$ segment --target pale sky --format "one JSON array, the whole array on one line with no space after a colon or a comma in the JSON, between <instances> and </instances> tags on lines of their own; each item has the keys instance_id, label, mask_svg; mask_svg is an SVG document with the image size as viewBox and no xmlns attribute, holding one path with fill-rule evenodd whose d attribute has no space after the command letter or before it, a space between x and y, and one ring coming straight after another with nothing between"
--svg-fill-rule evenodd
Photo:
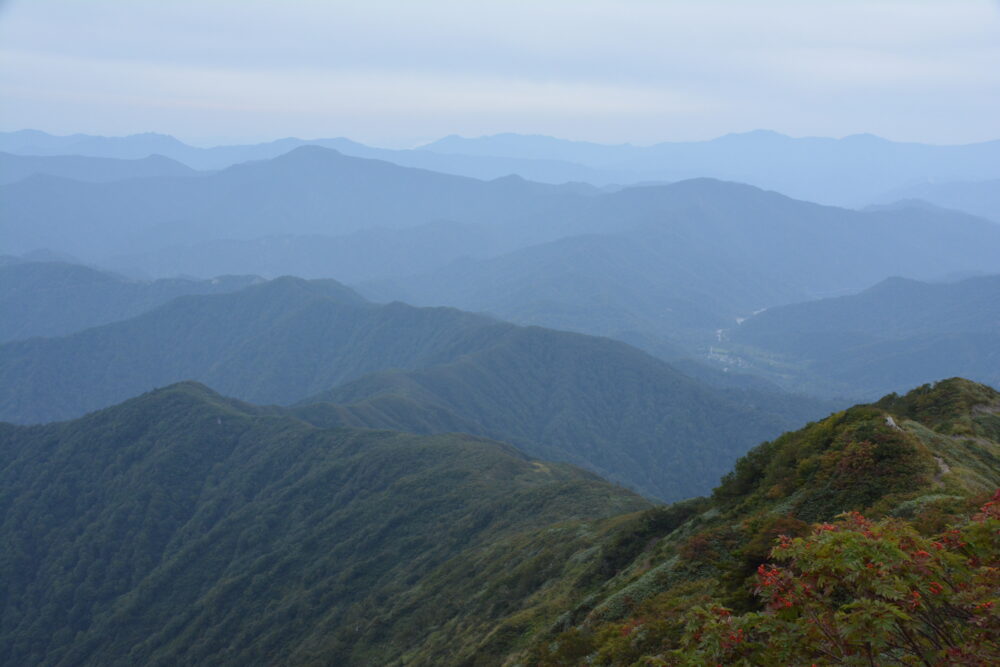
<instances>
[{"instance_id":1,"label":"pale sky","mask_svg":"<svg viewBox=\"0 0 1000 667\"><path fill-rule=\"evenodd\" d=\"M202 145L297 136L307 138L345 136L379 146L409 146L454 133L470 136L503 132L535 133L611 143L691 140L762 128L797 135L842 136L866 131L896 140L956 144L1000 138L1000 4L994 0L690 0L0 0L0 130L35 128L58 134L78 132L114 135L156 130Z\"/></svg>"}]
</instances>

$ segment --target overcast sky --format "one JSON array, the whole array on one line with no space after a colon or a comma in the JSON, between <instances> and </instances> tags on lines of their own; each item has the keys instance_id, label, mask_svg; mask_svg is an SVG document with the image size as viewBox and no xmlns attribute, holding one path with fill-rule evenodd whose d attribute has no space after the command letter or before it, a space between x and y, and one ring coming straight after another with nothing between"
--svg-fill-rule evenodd
<instances>
[{"instance_id":1,"label":"overcast sky","mask_svg":"<svg viewBox=\"0 0 1000 667\"><path fill-rule=\"evenodd\" d=\"M699 139L764 127L793 135L842 136L866 131L897 140L960 143L1000 138L1000 4L994 0L799 0L752 2L745 0L395 0L0 0L0 129L36 128L59 134L78 132L118 135L146 131L167 132L199 145L289 137L345 136L376 145L409 146L453 133L471 136L501 132L540 133L575 139L646 144L659 141Z\"/></svg>"}]
</instances>

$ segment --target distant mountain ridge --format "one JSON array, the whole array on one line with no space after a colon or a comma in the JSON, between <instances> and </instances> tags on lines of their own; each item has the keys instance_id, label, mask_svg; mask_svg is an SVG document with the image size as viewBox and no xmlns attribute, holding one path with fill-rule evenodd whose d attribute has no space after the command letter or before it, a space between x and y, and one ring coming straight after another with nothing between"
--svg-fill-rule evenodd
<instances>
[{"instance_id":1,"label":"distant mountain ridge","mask_svg":"<svg viewBox=\"0 0 1000 667\"><path fill-rule=\"evenodd\" d=\"M246 161L272 159L302 146L317 146L336 150L350 156L385 160L399 165L488 180L515 174L531 180L556 184L576 181L604 185L619 182L630 182L636 176L611 170L597 170L578 164L558 160L524 159L482 156L444 155L433 151L388 149L372 147L344 138L323 138L310 140L287 138L264 143L200 148L183 143L170 136L152 133L115 137L84 135L55 136L32 129L15 132L0 132L0 150L21 155L53 156L74 155L133 160L155 155L166 156L197 170L220 170Z\"/></svg>"},{"instance_id":2,"label":"distant mountain ridge","mask_svg":"<svg viewBox=\"0 0 1000 667\"><path fill-rule=\"evenodd\" d=\"M123 158L139 158L159 153L197 169L220 169L249 160L270 159L305 144L332 148L349 155L381 159L404 165L488 180L510 174L548 183L585 182L600 186L684 180L700 176L745 182L801 199L850 207L863 206L883 194L922 181L982 181L1000 178L1000 141L954 146L894 142L870 135L853 135L839 139L815 137L794 138L767 130L731 134L705 141L665 142L649 146L609 145L539 136L504 134L475 138L449 136L414 150L376 149L344 138L307 140L289 138L253 145L194 148L168 136L151 133L126 137L99 137L84 135L58 137L34 130L0 133L0 151L41 155L76 154Z\"/></svg>"},{"instance_id":3,"label":"distant mountain ridge","mask_svg":"<svg viewBox=\"0 0 1000 667\"><path fill-rule=\"evenodd\" d=\"M519 179L480 180L403 167L388 162L346 156L329 149L305 145L272 160L243 163L206 176L149 178L93 184L50 176L35 176L0 188L6 216L0 225L7 252L26 252L36 248L73 249L74 254L92 260L116 254L153 250L172 245L219 239L247 239L281 233L336 235L380 227L399 229L442 220L488 224L524 220L521 225L507 224L509 235L533 236L539 219L550 223L538 233L550 235L570 224L573 215L588 199L577 186L544 185Z\"/></svg>"},{"instance_id":4,"label":"distant mountain ridge","mask_svg":"<svg viewBox=\"0 0 1000 667\"><path fill-rule=\"evenodd\" d=\"M589 209L579 223L593 232L538 244L490 258L464 260L429 273L359 285L361 291L374 300L400 299L420 305L443 305L490 312L503 319L616 337L643 336L704 348L714 342L716 329L730 329L738 319L766 307L860 290L893 274L928 279L973 266L1000 269L1000 227L986 220L940 209L908 208L861 212L798 201L750 186L707 179L695 179L665 186L633 188L591 198Z\"/></svg>"},{"instance_id":5,"label":"distant mountain ridge","mask_svg":"<svg viewBox=\"0 0 1000 667\"><path fill-rule=\"evenodd\" d=\"M0 419L25 423L73 418L148 390L191 378L235 397L264 404L291 404L309 399L341 402L301 414L318 424L393 428L429 434L460 430L512 441L527 452L576 463L657 497L675 498L703 491L729 463L749 447L793 424L828 413L829 404L762 389L716 389L622 343L575 334L516 326L453 309L371 304L336 282L283 278L227 294L181 297L144 314L63 337L12 342L0 346Z\"/></svg>"},{"instance_id":6,"label":"distant mountain ridge","mask_svg":"<svg viewBox=\"0 0 1000 667\"><path fill-rule=\"evenodd\" d=\"M862 396L876 396L921 382L933 381L957 372L993 386L1000 386L1000 275L970 278L952 283L928 283L892 277L858 294L773 308L755 315L730 330L723 348L732 347L732 352L752 361L750 371L786 377L785 385L837 393L853 390Z\"/></svg>"},{"instance_id":7,"label":"distant mountain ridge","mask_svg":"<svg viewBox=\"0 0 1000 667\"><path fill-rule=\"evenodd\" d=\"M263 280L255 276L224 276L210 280L164 279L153 281L133 281L114 274L83 266L60 262L19 262L0 266L0 343L40 336L59 336L139 315L182 295L220 293L235 291Z\"/></svg>"},{"instance_id":8,"label":"distant mountain ridge","mask_svg":"<svg viewBox=\"0 0 1000 667\"><path fill-rule=\"evenodd\" d=\"M198 173L183 164L160 155L155 155L128 160L69 155L63 156L50 156L18 155L0 152L0 185L13 183L33 175L39 174L62 177L91 182L102 182L159 176L191 176Z\"/></svg>"},{"instance_id":9,"label":"distant mountain ridge","mask_svg":"<svg viewBox=\"0 0 1000 667\"><path fill-rule=\"evenodd\" d=\"M594 168L610 168L643 174L645 180L678 180L704 176L742 182L777 191L792 197L827 204L862 206L884 192L923 180L937 181L986 180L1000 178L1000 140L965 145L947 146L894 142L868 134L854 135L839 139L816 137L794 138L771 131L758 130L744 133L731 134L707 141L667 142L647 146L609 145L555 139L551 137L508 134L471 138L452 136L424 146L425 150L450 153L573 160Z\"/></svg>"},{"instance_id":10,"label":"distant mountain ridge","mask_svg":"<svg viewBox=\"0 0 1000 667\"><path fill-rule=\"evenodd\" d=\"M300 265L312 275L355 281L368 297L489 312L506 320L614 337L639 344L656 354L708 355L719 331L763 308L863 289L893 274L924 280L950 274L1000 271L1000 225L958 212L929 207L900 207L862 212L808 203L747 185L700 178L667 185L628 188L610 193L580 185L545 185L514 177L485 181L402 167L383 161L351 157L316 146L303 146L272 160L251 162L197 177L156 177L92 184L53 176L35 176L0 188L5 214L0 220L5 252L24 253L39 247L82 256L85 262L106 261L121 271L171 275L190 266L203 276L268 271L271 276Z\"/></svg>"},{"instance_id":11,"label":"distant mountain ridge","mask_svg":"<svg viewBox=\"0 0 1000 667\"><path fill-rule=\"evenodd\" d=\"M914 199L927 202L937 206L959 210L1000 223L1000 179L975 181L931 182L912 185L884 194L876 199L876 203L890 203L896 200Z\"/></svg>"}]
</instances>

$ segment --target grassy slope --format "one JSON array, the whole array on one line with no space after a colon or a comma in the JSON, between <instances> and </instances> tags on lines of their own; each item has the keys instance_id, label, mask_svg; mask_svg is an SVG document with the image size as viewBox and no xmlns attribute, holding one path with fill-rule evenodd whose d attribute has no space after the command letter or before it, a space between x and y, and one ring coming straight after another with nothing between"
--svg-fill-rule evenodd
<instances>
[{"instance_id":1,"label":"grassy slope","mask_svg":"<svg viewBox=\"0 0 1000 667\"><path fill-rule=\"evenodd\" d=\"M442 597L463 573L481 567L489 581L514 582L490 599L497 604L512 603L509 615L484 638L480 632L451 632L450 644L464 648L463 660L482 665L535 660L525 647L577 642L585 653L600 650L629 618L669 618L672 613L709 600L738 609L754 608L751 579L779 533L802 534L812 522L829 520L843 511L858 510L873 516L904 516L929 532L942 528L950 515L967 510L1000 485L1000 394L990 388L957 379L918 389L903 397L890 396L877 404L851 408L758 447L741 460L710 497L589 524L565 524L561 533L549 531L490 546L485 553L464 553L430 578ZM432 662L437 649L432 635L419 654ZM465 601L469 618L475 618L476 600ZM661 637L680 630L665 625ZM427 613L419 604L409 614ZM433 595L421 603L436 604ZM891 415L898 428L885 421Z\"/></svg>"}]
</instances>

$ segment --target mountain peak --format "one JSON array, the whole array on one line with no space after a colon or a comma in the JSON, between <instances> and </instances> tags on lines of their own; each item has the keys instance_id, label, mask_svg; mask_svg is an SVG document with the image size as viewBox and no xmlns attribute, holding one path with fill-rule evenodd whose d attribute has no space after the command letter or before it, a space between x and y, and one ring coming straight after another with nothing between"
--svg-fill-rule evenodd
<instances>
[{"instance_id":1,"label":"mountain peak","mask_svg":"<svg viewBox=\"0 0 1000 667\"><path fill-rule=\"evenodd\" d=\"M298 146L279 156L271 160L275 162L281 161L288 162L306 159L312 160L321 159L325 159L332 160L338 158L347 158L344 154L334 148L310 144Z\"/></svg>"},{"instance_id":2,"label":"mountain peak","mask_svg":"<svg viewBox=\"0 0 1000 667\"><path fill-rule=\"evenodd\" d=\"M758 129L749 131L729 133L718 138L717 141L755 141L778 140L787 140L792 138L790 136L768 129Z\"/></svg>"},{"instance_id":3,"label":"mountain peak","mask_svg":"<svg viewBox=\"0 0 1000 667\"><path fill-rule=\"evenodd\" d=\"M250 287L247 291L254 291L258 293L265 293L287 295L297 293L302 294L307 293L331 299L344 304L359 305L369 303L365 298L349 287L333 279L319 279L309 280L293 276L282 276Z\"/></svg>"},{"instance_id":4,"label":"mountain peak","mask_svg":"<svg viewBox=\"0 0 1000 667\"><path fill-rule=\"evenodd\" d=\"M962 378L956 377L929 383L912 390L902 396L890 394L876 403L877 407L925 424L940 431L957 435L982 435L983 424L979 423L984 416L992 416L995 421L1000 411L1000 393L988 386ZM998 431L990 434L994 437L1000 436L1000 425L994 424Z\"/></svg>"}]
</instances>

